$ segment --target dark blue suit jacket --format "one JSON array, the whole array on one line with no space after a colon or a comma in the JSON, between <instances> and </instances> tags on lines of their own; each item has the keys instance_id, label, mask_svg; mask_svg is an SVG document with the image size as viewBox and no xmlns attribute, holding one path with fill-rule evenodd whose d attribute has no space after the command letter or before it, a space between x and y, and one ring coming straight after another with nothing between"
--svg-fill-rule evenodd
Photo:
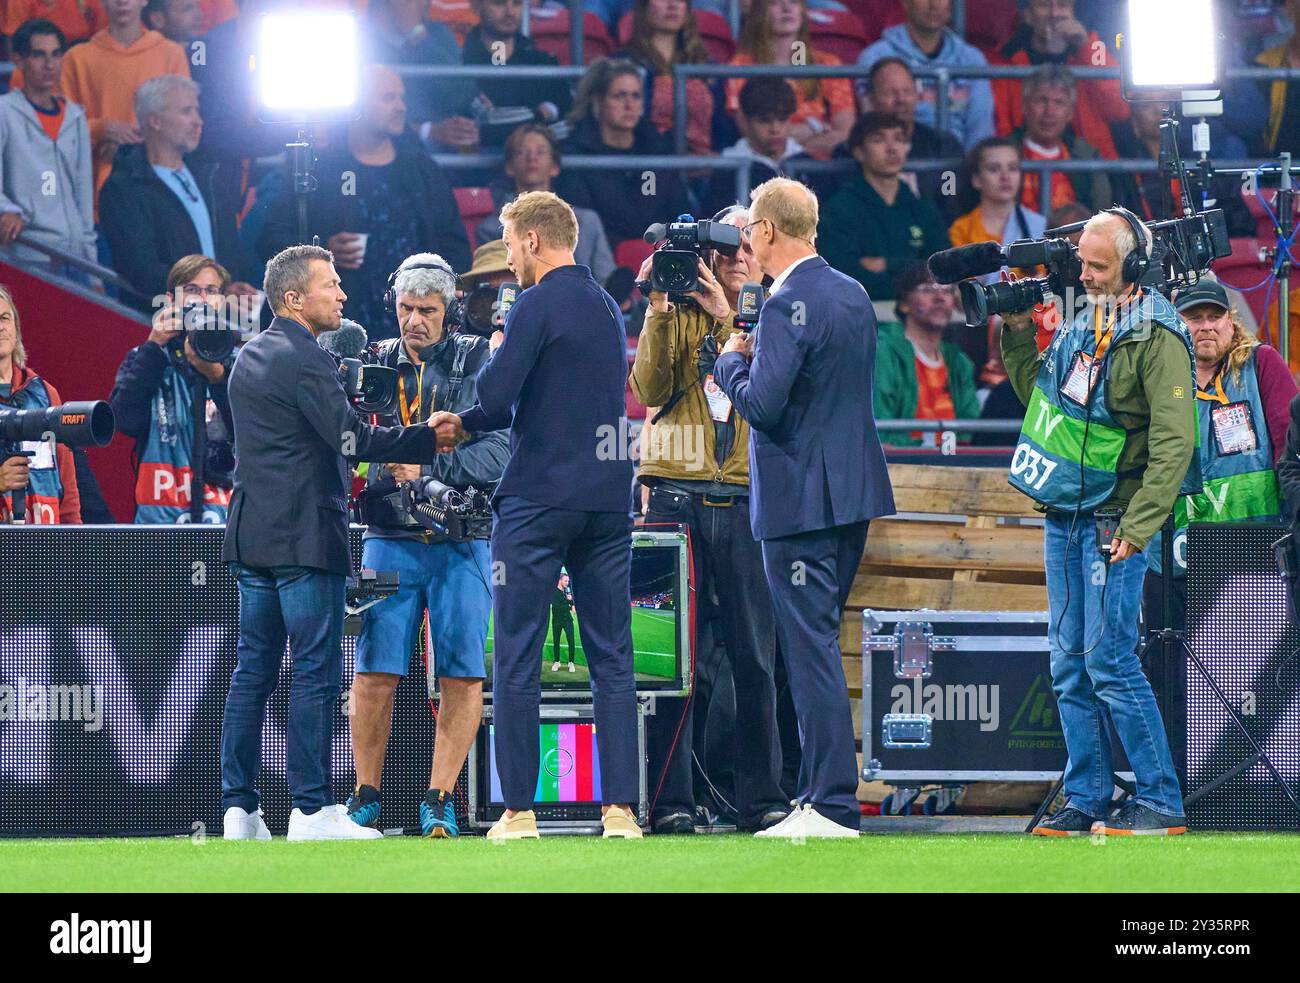
<instances>
[{"instance_id":1,"label":"dark blue suit jacket","mask_svg":"<svg viewBox=\"0 0 1300 983\"><path fill-rule=\"evenodd\" d=\"M374 427L364 421L350 404L339 380L337 365L305 327L279 317L239 351L227 387L235 429L234 487L221 558L259 568L284 565L312 567L346 575L350 569L347 502L350 488L349 460L421 464L433 461L437 453L436 432L423 424L406 428Z\"/></svg>"},{"instance_id":2,"label":"dark blue suit jacket","mask_svg":"<svg viewBox=\"0 0 1300 983\"><path fill-rule=\"evenodd\" d=\"M633 471L624 398L628 370L625 332L618 306L594 279L586 266L557 267L520 295L505 319L504 342L480 372L477 380L478 404L461 416L463 427L472 433L510 428L510 456L496 494L500 496L518 496L539 504L580 511L629 512Z\"/></svg>"},{"instance_id":3,"label":"dark blue suit jacket","mask_svg":"<svg viewBox=\"0 0 1300 983\"><path fill-rule=\"evenodd\" d=\"M877 326L872 304L861 284L830 267L819 255L802 262L764 305L757 328L753 364L738 353L721 355L714 368L715 381L725 390L739 413L750 423L751 525L756 539L769 539L867 520L895 512L891 486L874 419L872 397Z\"/></svg>"}]
</instances>

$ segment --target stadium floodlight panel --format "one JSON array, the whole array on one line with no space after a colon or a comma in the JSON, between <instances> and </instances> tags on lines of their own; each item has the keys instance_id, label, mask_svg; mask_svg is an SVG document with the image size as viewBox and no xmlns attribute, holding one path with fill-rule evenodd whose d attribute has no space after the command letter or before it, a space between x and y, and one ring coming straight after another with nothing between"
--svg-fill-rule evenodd
<instances>
[{"instance_id":1,"label":"stadium floodlight panel","mask_svg":"<svg viewBox=\"0 0 1300 983\"><path fill-rule=\"evenodd\" d=\"M1216 90L1220 88L1220 68L1214 12L1214 0L1129 0L1129 28L1123 44L1128 54L1126 61L1131 86L1136 90Z\"/></svg>"},{"instance_id":2,"label":"stadium floodlight panel","mask_svg":"<svg viewBox=\"0 0 1300 983\"><path fill-rule=\"evenodd\" d=\"M265 14L261 21L257 53L258 99L264 115L280 120L333 121L353 115L358 100L359 44L356 19L351 12L331 11L296 13L279 11Z\"/></svg>"}]
</instances>

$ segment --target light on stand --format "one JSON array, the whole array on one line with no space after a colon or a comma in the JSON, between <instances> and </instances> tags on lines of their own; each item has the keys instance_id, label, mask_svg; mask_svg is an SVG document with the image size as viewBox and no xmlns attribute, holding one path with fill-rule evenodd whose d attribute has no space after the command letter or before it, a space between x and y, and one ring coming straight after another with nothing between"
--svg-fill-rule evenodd
<instances>
[{"instance_id":1,"label":"light on stand","mask_svg":"<svg viewBox=\"0 0 1300 983\"><path fill-rule=\"evenodd\" d=\"M1213 0L1128 0L1128 31L1122 40L1125 97L1133 101L1177 99L1176 93L1191 90L1209 90L1195 94L1198 99L1217 99L1222 77Z\"/></svg>"},{"instance_id":2,"label":"light on stand","mask_svg":"<svg viewBox=\"0 0 1300 983\"><path fill-rule=\"evenodd\" d=\"M360 49L356 19L352 13L331 11L304 13L280 12L264 13L259 26L257 55L253 59L259 115L264 122L286 122L298 125L297 141L286 145L293 172L292 189L297 198L299 242L306 242L308 227L308 198L316 185L311 171L315 156L308 133L308 124L354 120L358 112Z\"/></svg>"}]
</instances>

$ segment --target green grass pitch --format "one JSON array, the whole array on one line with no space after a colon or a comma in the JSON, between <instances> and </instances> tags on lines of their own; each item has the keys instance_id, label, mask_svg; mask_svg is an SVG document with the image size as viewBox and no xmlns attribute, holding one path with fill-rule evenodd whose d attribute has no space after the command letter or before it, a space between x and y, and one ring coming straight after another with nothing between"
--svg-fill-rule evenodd
<instances>
[{"instance_id":1,"label":"green grass pitch","mask_svg":"<svg viewBox=\"0 0 1300 983\"><path fill-rule=\"evenodd\" d=\"M675 611L632 607L632 628L634 647L634 667L637 677L643 679L673 678L675 666L675 650L676 619ZM542 676L544 684L551 678L550 667L556 660L566 664L569 659L567 637L562 632L558 650L553 647L553 637L549 624L541 654ZM588 681L586 657L583 649L580 623L575 617L574 646L575 674L569 675L565 667L565 675L559 678L563 685L572 686ZM491 666L494 638L493 626L490 621L486 652L487 665Z\"/></svg>"},{"instance_id":2,"label":"green grass pitch","mask_svg":"<svg viewBox=\"0 0 1300 983\"><path fill-rule=\"evenodd\" d=\"M0 891L121 891L545 891L856 891L871 892L930 891L1264 892L1300 890L1300 836L1281 834L1198 833L1171 838L1050 841L1006 834L922 834L866 835L855 841L810 841L803 844L732 835L614 841L585 837L545 837L540 841L493 844L479 837L444 840L401 838L349 843L227 842L211 838L197 844L188 839L0 840Z\"/></svg>"}]
</instances>

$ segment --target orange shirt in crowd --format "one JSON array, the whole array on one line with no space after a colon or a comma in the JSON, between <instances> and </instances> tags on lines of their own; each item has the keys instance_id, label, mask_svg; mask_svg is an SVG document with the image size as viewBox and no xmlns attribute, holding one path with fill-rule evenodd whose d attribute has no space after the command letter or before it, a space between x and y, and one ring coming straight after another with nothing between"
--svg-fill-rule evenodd
<instances>
[{"instance_id":1,"label":"orange shirt in crowd","mask_svg":"<svg viewBox=\"0 0 1300 983\"><path fill-rule=\"evenodd\" d=\"M851 80L843 78L819 79L810 97L801 81L791 80L796 98L796 109L790 120L791 124L796 126L814 119L828 129L830 120L834 115L844 112L857 113ZM726 89L727 97L726 108L728 113L734 115L739 111L739 95L746 79L733 78L728 80ZM811 53L811 64L829 66L842 65L841 61L835 56L813 49ZM739 52L729 62L733 65L755 65L754 59L747 54Z\"/></svg>"},{"instance_id":2,"label":"orange shirt in crowd","mask_svg":"<svg viewBox=\"0 0 1300 983\"><path fill-rule=\"evenodd\" d=\"M931 366L917 355L915 361L918 386L917 419L938 420L951 420L956 418L954 402L950 393L946 365L941 358L936 366Z\"/></svg>"},{"instance_id":3,"label":"orange shirt in crowd","mask_svg":"<svg viewBox=\"0 0 1300 983\"><path fill-rule=\"evenodd\" d=\"M1068 175L1058 171L1052 175L1051 204L1052 211L1077 200L1076 193ZM1022 203L1027 207L1041 211L1040 190L1041 174L1027 171L1023 175ZM1023 160L1058 160L1065 161L1070 159L1069 150L1061 143L1056 154L1043 154L1026 140L1022 142Z\"/></svg>"},{"instance_id":4,"label":"orange shirt in crowd","mask_svg":"<svg viewBox=\"0 0 1300 983\"><path fill-rule=\"evenodd\" d=\"M36 112L43 129L52 141L57 142L59 132L66 113L66 100L56 97L56 111L52 113Z\"/></svg>"},{"instance_id":5,"label":"orange shirt in crowd","mask_svg":"<svg viewBox=\"0 0 1300 983\"><path fill-rule=\"evenodd\" d=\"M6 0L3 5L5 14L0 22L0 29L5 35L12 36L20 25L29 19L40 18L52 21L64 34L69 43L87 39L108 25L107 17L99 0Z\"/></svg>"},{"instance_id":6,"label":"orange shirt in crowd","mask_svg":"<svg viewBox=\"0 0 1300 983\"><path fill-rule=\"evenodd\" d=\"M138 86L149 79L170 73L190 78L189 64L185 50L158 32L147 30L130 47L121 45L105 30L98 33L88 42L72 48L64 57L61 78L61 91L66 98L82 106L86 112L93 146L95 191L96 198L112 167L112 157L118 147L106 140L106 123L113 121L135 123L133 99Z\"/></svg>"},{"instance_id":7,"label":"orange shirt in crowd","mask_svg":"<svg viewBox=\"0 0 1300 983\"><path fill-rule=\"evenodd\" d=\"M431 0L428 15L428 20L444 23L451 28L459 44L463 45L470 29L478 24L480 18L474 13L469 0Z\"/></svg>"},{"instance_id":8,"label":"orange shirt in crowd","mask_svg":"<svg viewBox=\"0 0 1300 983\"><path fill-rule=\"evenodd\" d=\"M688 79L686 87L687 128L687 152L693 155L712 155L711 128L714 103L712 92L702 79ZM672 77L668 75L658 75L653 78L651 106L651 121L660 133L666 133L674 127L674 117Z\"/></svg>"}]
</instances>

